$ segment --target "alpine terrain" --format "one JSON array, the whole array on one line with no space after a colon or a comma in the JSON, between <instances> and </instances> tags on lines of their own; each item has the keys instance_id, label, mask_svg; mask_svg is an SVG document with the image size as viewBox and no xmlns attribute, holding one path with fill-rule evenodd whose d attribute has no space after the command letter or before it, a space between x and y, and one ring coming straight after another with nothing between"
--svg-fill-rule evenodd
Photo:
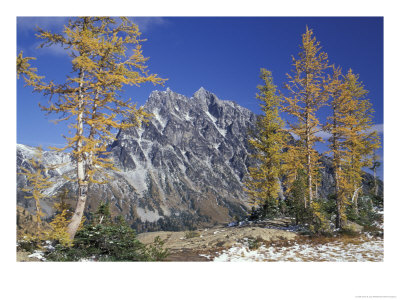
<instances>
[{"instance_id":1,"label":"alpine terrain","mask_svg":"<svg viewBox=\"0 0 400 300\"><path fill-rule=\"evenodd\" d=\"M87 211L95 211L101 201L110 201L112 212L123 216L138 232L160 230L182 230L230 222L235 216L243 217L249 209L247 196L243 189L243 183L249 166L255 165L256 161L251 156L252 151L247 141L249 130L255 126L257 116L249 110L231 101L221 100L214 94L201 88L190 98L167 89L166 91L152 91L145 105L145 111L152 114L150 121L139 128L132 128L120 131L109 149L118 171L106 171L112 178L105 184L92 184L89 188ZM46 151L43 158L45 165L55 167L48 172L55 184L46 191L49 197L41 202L44 213L50 217L54 214L52 205L63 191L70 191L71 199L64 199L74 205L73 195L77 185L72 179L76 177L68 154ZM332 171L329 158L322 157L322 178L319 193L322 197L327 197L332 190L333 182ZM25 193L21 189L27 184L24 175L17 175L17 203L30 211L34 211L34 201L24 198ZM18 144L17 149L17 173L21 167L29 168L28 160L34 156L34 148ZM365 174L366 181L372 181L369 174ZM383 189L380 183L380 194Z\"/></svg>"}]
</instances>

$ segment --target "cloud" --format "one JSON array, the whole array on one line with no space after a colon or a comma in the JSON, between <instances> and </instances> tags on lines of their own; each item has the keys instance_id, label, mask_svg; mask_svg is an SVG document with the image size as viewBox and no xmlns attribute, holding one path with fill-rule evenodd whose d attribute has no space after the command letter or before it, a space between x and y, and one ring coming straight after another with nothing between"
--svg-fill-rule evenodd
<instances>
[{"instance_id":1,"label":"cloud","mask_svg":"<svg viewBox=\"0 0 400 300\"><path fill-rule=\"evenodd\" d=\"M66 24L67 26L69 18L70 19L74 17L17 17L17 28L20 33L23 33L36 31L37 27L47 30L56 31L62 31L62 30ZM162 17L129 17L134 23L138 25L141 32L146 32L155 27L160 26L164 26L168 24L167 19Z\"/></svg>"},{"instance_id":2,"label":"cloud","mask_svg":"<svg viewBox=\"0 0 400 300\"><path fill-rule=\"evenodd\" d=\"M327 140L332 136L329 132L325 131L323 131L320 127L316 129L320 130L319 131L315 133L315 136L322 138L323 140ZM368 131L368 132L372 132L375 131L379 134L383 134L383 124L374 124ZM296 135L292 133L290 134L297 140L300 138Z\"/></svg>"},{"instance_id":3,"label":"cloud","mask_svg":"<svg viewBox=\"0 0 400 300\"><path fill-rule=\"evenodd\" d=\"M39 48L41 41L40 42L38 41L32 45L30 49L31 53L34 53L35 56L45 55L64 56L68 56L71 51L72 50L65 50L64 47L59 44L55 44L50 46L46 46L42 48Z\"/></svg>"},{"instance_id":4,"label":"cloud","mask_svg":"<svg viewBox=\"0 0 400 300\"><path fill-rule=\"evenodd\" d=\"M376 124L374 125L373 125L369 131L371 132L375 131L379 134L383 134L384 130L384 124Z\"/></svg>"},{"instance_id":5,"label":"cloud","mask_svg":"<svg viewBox=\"0 0 400 300\"><path fill-rule=\"evenodd\" d=\"M322 138L324 140L326 140L331 137L331 134L327 132L322 130L321 127L318 127L317 130L318 130L315 134L315 136ZM291 132L289 128L285 127L284 129L289 131L292 136L295 140L299 140L299 136L292 132Z\"/></svg>"},{"instance_id":6,"label":"cloud","mask_svg":"<svg viewBox=\"0 0 400 300\"><path fill-rule=\"evenodd\" d=\"M319 130L321 131L316 132L315 135L316 136L322 138L323 140L327 140L332 136L329 132L321 130L320 128Z\"/></svg>"},{"instance_id":7,"label":"cloud","mask_svg":"<svg viewBox=\"0 0 400 300\"><path fill-rule=\"evenodd\" d=\"M164 26L168 24L168 22L165 18L159 17L131 17L130 19L136 24L138 25L140 31L144 33L148 32L149 31L154 27L159 26Z\"/></svg>"},{"instance_id":8,"label":"cloud","mask_svg":"<svg viewBox=\"0 0 400 300\"><path fill-rule=\"evenodd\" d=\"M29 33L33 31L36 31L37 27L47 30L56 31L61 31L68 22L70 18L66 17L17 17L17 30L22 33Z\"/></svg>"}]
</instances>

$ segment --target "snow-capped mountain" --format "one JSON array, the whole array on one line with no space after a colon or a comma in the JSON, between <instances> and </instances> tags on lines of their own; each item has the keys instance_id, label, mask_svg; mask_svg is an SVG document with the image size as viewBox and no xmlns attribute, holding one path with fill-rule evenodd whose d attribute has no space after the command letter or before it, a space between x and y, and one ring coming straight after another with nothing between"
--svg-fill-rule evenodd
<instances>
[{"instance_id":1,"label":"snow-capped mountain","mask_svg":"<svg viewBox=\"0 0 400 300\"><path fill-rule=\"evenodd\" d=\"M115 141L110 147L113 159L119 171L108 171L114 179L103 185L92 184L89 188L87 211L94 211L101 201L110 201L113 212L122 216L139 231L164 229L173 230L181 230L200 225L209 225L228 222L236 215L243 216L248 208L247 196L243 189L243 183L248 167L256 163L250 156L251 150L247 141L249 129L255 125L257 115L231 101L221 100L214 94L201 87L191 98L181 95L170 90L152 92L145 105L145 110L153 115L149 122L140 127L123 130L118 133ZM72 178L76 175L68 154L59 154L47 151L44 155L44 165L56 164L60 166L49 172L55 184L48 192L49 196L57 195L65 186L69 189L72 203L76 185L60 175L65 174ZM326 197L333 190L333 180L328 157L323 157L322 184L319 191L322 197ZM23 145L17 145L17 173L22 165L29 168L28 160L33 156L34 148ZM17 198L18 204L32 211L34 207L33 199L25 199L21 189L26 183L24 176L17 175ZM52 204L57 198L43 199L42 208L47 215L53 214Z\"/></svg>"},{"instance_id":2,"label":"snow-capped mountain","mask_svg":"<svg viewBox=\"0 0 400 300\"><path fill-rule=\"evenodd\" d=\"M150 121L141 127L120 131L111 147L112 155L119 171L109 171L114 179L107 184L90 186L88 201L89 210L96 208L99 201L110 200L115 212L122 215L140 230L144 229L142 222L157 222L146 227L178 229L187 228L199 223L212 224L230 221L234 215L244 215L247 207L247 199L242 187L242 183L248 167L252 162L247 141L247 130L254 125L256 118L255 114L231 101L224 101L201 87L191 98L184 96L169 90L152 92L145 106L146 111L154 114ZM44 156L44 164L54 164L67 163L63 167L50 171L56 184L47 193L54 196L63 186L67 186L71 192L75 189L74 182L68 182L60 174L67 174L73 178L74 172L67 154L61 154L46 152ZM34 148L23 145L17 145L17 173L21 165L26 166L29 158L33 157ZM25 207L33 209L32 201L24 198L20 188L25 185L25 178L18 175L18 203ZM43 200L44 211L48 214L52 214L51 205L54 199Z\"/></svg>"}]
</instances>

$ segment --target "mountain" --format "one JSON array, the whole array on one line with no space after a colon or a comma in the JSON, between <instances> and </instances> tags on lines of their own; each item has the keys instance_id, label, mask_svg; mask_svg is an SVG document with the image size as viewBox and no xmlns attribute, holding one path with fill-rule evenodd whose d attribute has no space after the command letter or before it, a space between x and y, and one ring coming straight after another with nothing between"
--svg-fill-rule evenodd
<instances>
[{"instance_id":1,"label":"mountain","mask_svg":"<svg viewBox=\"0 0 400 300\"><path fill-rule=\"evenodd\" d=\"M110 201L112 210L115 214L122 215L137 231L160 230L181 230L204 225L212 225L231 221L234 216L244 216L248 208L247 197L243 189L243 181L249 167L256 163L251 157L251 150L247 141L249 128L254 127L257 118L255 114L232 101L221 100L214 94L201 87L191 98L184 96L169 90L152 92L144 106L146 111L153 114L152 120L138 128L123 129L117 134L115 142L109 148L118 171L106 171L114 178L104 185L92 184L89 188L87 211L94 211L101 201ZM73 204L73 193L76 189L76 184L60 175L75 177L69 154L60 154L47 151L44 155L44 164L57 164L62 166L48 172L56 184L46 192L50 195L57 195L64 187L70 191L70 203ZM331 193L333 180L329 159L323 156L322 183L319 193L324 197ZM29 166L27 160L33 156L33 148L17 144L17 173L21 166ZM24 193L19 189L26 184L24 177L19 175L17 179L17 203L31 211L35 206L31 199L24 199ZM56 198L50 198L43 201L43 210L47 215L52 216L52 204Z\"/></svg>"},{"instance_id":2,"label":"mountain","mask_svg":"<svg viewBox=\"0 0 400 300\"><path fill-rule=\"evenodd\" d=\"M105 185L91 185L88 197L88 208L93 211L100 201L111 201L114 212L122 215L139 230L150 229L178 229L194 227L200 224L212 224L228 222L236 215L243 216L248 208L247 199L242 187L242 182L248 167L252 163L247 137L248 129L254 125L256 118L255 114L231 101L223 101L202 87L190 98L176 93L170 90L152 92L145 106L145 110L153 114L150 122L139 127L120 131L111 147L112 156L119 171L108 171L114 179ZM57 183L48 193L54 195L65 186L72 192L75 188L75 184L64 179L59 175L64 174L74 177L72 165L67 165L53 171L52 175ZM23 145L17 145L17 166L26 165L28 159L32 157L34 149ZM45 153L45 164L67 162L69 156L65 154ZM33 203L23 198L23 193L19 190L18 204L33 210ZM55 199L43 200L44 212L51 215L51 204ZM18 188L25 186L24 176L18 176Z\"/></svg>"}]
</instances>

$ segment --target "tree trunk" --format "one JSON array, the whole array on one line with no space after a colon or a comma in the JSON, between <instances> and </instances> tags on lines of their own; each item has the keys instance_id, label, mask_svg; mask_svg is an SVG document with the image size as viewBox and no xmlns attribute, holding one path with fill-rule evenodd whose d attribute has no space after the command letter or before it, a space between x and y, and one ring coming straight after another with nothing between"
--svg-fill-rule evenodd
<instances>
[{"instance_id":1,"label":"tree trunk","mask_svg":"<svg viewBox=\"0 0 400 300\"><path fill-rule=\"evenodd\" d=\"M339 196L336 200L336 215L337 213L336 218L336 228L342 228L342 224L341 207L341 202L339 198Z\"/></svg>"},{"instance_id":2,"label":"tree trunk","mask_svg":"<svg viewBox=\"0 0 400 300\"><path fill-rule=\"evenodd\" d=\"M309 203L311 203L313 199L312 182L312 173L311 158L310 139L309 124L308 120L308 116L307 115L306 132L306 138L307 158L307 168L308 184L308 188L309 200L308 198ZM307 206L308 205L304 206L307 207Z\"/></svg>"},{"instance_id":3,"label":"tree trunk","mask_svg":"<svg viewBox=\"0 0 400 300\"><path fill-rule=\"evenodd\" d=\"M78 108L80 112L77 117L77 133L78 139L76 143L77 163L78 192L77 206L69 224L68 223L67 232L71 240L73 240L80 224L82 219L85 207L87 197L88 185L88 180L85 168L84 159L85 155L82 151L83 143L82 145L83 129L83 87L84 71L80 71L80 79L78 96L79 106Z\"/></svg>"},{"instance_id":4,"label":"tree trunk","mask_svg":"<svg viewBox=\"0 0 400 300\"><path fill-rule=\"evenodd\" d=\"M359 187L355 189L352 199L352 201L355 207L356 214L358 215L358 193L361 187Z\"/></svg>"},{"instance_id":5,"label":"tree trunk","mask_svg":"<svg viewBox=\"0 0 400 300\"><path fill-rule=\"evenodd\" d=\"M67 228L67 232L71 240L73 240L76 233L81 222L83 215L85 207L87 196L88 185L87 182L84 182L79 185L78 190L78 200L77 205L75 211Z\"/></svg>"},{"instance_id":6,"label":"tree trunk","mask_svg":"<svg viewBox=\"0 0 400 300\"><path fill-rule=\"evenodd\" d=\"M337 119L336 110L334 106L333 117L333 126L332 130L334 133L332 134L333 156L334 178L335 191L336 201L336 228L342 228L343 223L342 214L342 196L340 192L341 187L339 186L340 182L339 173L341 169L340 158L339 154L338 135L336 131L337 125Z\"/></svg>"},{"instance_id":7,"label":"tree trunk","mask_svg":"<svg viewBox=\"0 0 400 300\"><path fill-rule=\"evenodd\" d=\"M374 195L377 196L378 196L378 188L377 179L376 170L376 166L374 166L373 173L374 171L373 177L374 175Z\"/></svg>"},{"instance_id":8,"label":"tree trunk","mask_svg":"<svg viewBox=\"0 0 400 300\"><path fill-rule=\"evenodd\" d=\"M334 175L335 185L336 206L336 228L341 228L342 226L342 217L341 213L342 207L342 198L340 194L339 179L339 174L338 169L335 169ZM338 168L338 166L335 167Z\"/></svg>"}]
</instances>

